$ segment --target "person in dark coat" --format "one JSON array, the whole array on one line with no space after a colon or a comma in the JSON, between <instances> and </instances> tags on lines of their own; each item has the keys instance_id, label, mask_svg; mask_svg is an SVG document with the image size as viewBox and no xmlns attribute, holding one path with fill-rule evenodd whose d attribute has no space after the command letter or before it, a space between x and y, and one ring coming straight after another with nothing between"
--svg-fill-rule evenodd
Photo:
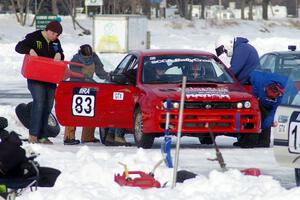
<instances>
[{"instance_id":1,"label":"person in dark coat","mask_svg":"<svg viewBox=\"0 0 300 200\"><path fill-rule=\"evenodd\" d=\"M56 87L56 84L28 79L27 82L28 88L31 94L33 99L33 103L31 112L29 133L29 137L28 139L29 143L37 143L52 144L52 142L48 139L47 135L47 131L48 119L54 104L54 95ZM62 33L63 29L61 25L58 21L51 21L46 26L45 30L38 30L33 32L26 35L24 40L18 42L15 48L16 52L23 54L29 54L32 56L41 56L45 57L52 58L57 61L63 60L64 56L58 36Z\"/></svg>"},{"instance_id":2,"label":"person in dark coat","mask_svg":"<svg viewBox=\"0 0 300 200\"><path fill-rule=\"evenodd\" d=\"M298 91L293 81L289 80L288 77L276 73L262 72L264 71L255 70L251 72L249 81L252 86L252 92L255 97L259 100L260 108L262 115L262 126L261 124L262 131L259 136L257 143L251 144L245 144L251 147L270 147L270 133L274 118L277 107L281 104L288 104L292 102Z\"/></svg>"},{"instance_id":3,"label":"person in dark coat","mask_svg":"<svg viewBox=\"0 0 300 200\"><path fill-rule=\"evenodd\" d=\"M247 84L249 81L249 76L251 72L259 66L259 57L257 51L253 46L248 43L248 39L241 37L235 37L237 38L227 39L219 39L216 44L216 50L217 56L221 55L222 53L226 53L228 57L232 57L230 63L230 70L237 79L241 84Z\"/></svg>"},{"instance_id":4,"label":"person in dark coat","mask_svg":"<svg viewBox=\"0 0 300 200\"><path fill-rule=\"evenodd\" d=\"M84 65L84 67L82 67L70 64L70 69L74 72L76 72L84 75L85 79L89 80L93 78L94 72L99 78L109 80L109 73L104 70L103 65L99 58L97 54L93 51L91 46L87 44L85 44L79 47L78 53L75 54L71 60L73 62L80 63ZM64 139L64 144L67 145L76 145L80 143L80 141L76 139L75 140L75 135L76 127L67 126L66 128L65 126ZM81 137L81 142L85 143L88 142L92 142L96 143L101 141L94 137L94 135L95 127L83 127ZM71 77L70 81L84 81L86 80Z\"/></svg>"}]
</instances>

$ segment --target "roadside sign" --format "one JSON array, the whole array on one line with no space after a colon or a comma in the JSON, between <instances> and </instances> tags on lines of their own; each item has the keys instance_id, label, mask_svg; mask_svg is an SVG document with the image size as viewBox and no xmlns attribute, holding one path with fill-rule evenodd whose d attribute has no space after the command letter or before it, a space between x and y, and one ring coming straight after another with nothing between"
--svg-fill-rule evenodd
<instances>
[{"instance_id":1,"label":"roadside sign","mask_svg":"<svg viewBox=\"0 0 300 200\"><path fill-rule=\"evenodd\" d=\"M85 6L102 6L103 4L103 0L85 0Z\"/></svg>"},{"instance_id":2,"label":"roadside sign","mask_svg":"<svg viewBox=\"0 0 300 200\"><path fill-rule=\"evenodd\" d=\"M36 29L44 30L46 26L49 22L57 19L57 16L55 15L36 15L36 21L35 19Z\"/></svg>"}]
</instances>

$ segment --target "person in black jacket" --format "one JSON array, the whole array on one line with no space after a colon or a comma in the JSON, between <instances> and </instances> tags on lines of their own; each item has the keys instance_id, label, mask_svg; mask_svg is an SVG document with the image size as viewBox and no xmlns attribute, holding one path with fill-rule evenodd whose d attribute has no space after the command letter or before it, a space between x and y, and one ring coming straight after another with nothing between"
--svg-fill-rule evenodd
<instances>
[{"instance_id":1,"label":"person in black jacket","mask_svg":"<svg viewBox=\"0 0 300 200\"><path fill-rule=\"evenodd\" d=\"M56 87L56 84L27 79L28 88L31 94L33 99L33 103L31 112L29 133L29 137L28 139L29 143L37 143L52 144L52 142L48 139L47 134L47 130L48 118L51 111L53 107L54 101L54 95ZM52 58L57 61L63 60L64 56L59 39L58 38L63 30L61 24L57 21L51 21L46 26L45 30L38 30L33 32L26 35L24 40L18 42L15 48L16 52L23 54L29 54L32 56L41 56L45 57Z\"/></svg>"}]
</instances>

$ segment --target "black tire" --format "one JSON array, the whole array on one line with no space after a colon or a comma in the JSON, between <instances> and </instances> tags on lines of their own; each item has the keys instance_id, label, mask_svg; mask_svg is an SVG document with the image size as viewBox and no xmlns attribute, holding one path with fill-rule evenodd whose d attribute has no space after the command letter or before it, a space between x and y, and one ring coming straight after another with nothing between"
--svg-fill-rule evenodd
<instances>
[{"instance_id":1,"label":"black tire","mask_svg":"<svg viewBox=\"0 0 300 200\"><path fill-rule=\"evenodd\" d=\"M103 128L99 127L99 136L101 143L105 145L105 142L106 138L109 128Z\"/></svg>"},{"instance_id":2,"label":"black tire","mask_svg":"<svg viewBox=\"0 0 300 200\"><path fill-rule=\"evenodd\" d=\"M16 107L15 112L18 118L24 126L28 129L29 129L30 125L30 115L32 104L32 102L31 102L27 104L23 103L20 104ZM60 130L60 126L55 116L51 113L50 113L48 121L47 133L45 134L49 137L55 137L59 134Z\"/></svg>"},{"instance_id":3,"label":"black tire","mask_svg":"<svg viewBox=\"0 0 300 200\"><path fill-rule=\"evenodd\" d=\"M154 136L151 134L144 134L143 132L143 128L142 113L140 109L138 108L137 108L134 113L134 138L136 146L139 147L146 149L150 149L152 146L154 142Z\"/></svg>"},{"instance_id":4,"label":"black tire","mask_svg":"<svg viewBox=\"0 0 300 200\"><path fill-rule=\"evenodd\" d=\"M4 117L0 117L0 130L1 130L5 129L8 125L8 120Z\"/></svg>"},{"instance_id":5,"label":"black tire","mask_svg":"<svg viewBox=\"0 0 300 200\"><path fill-rule=\"evenodd\" d=\"M295 168L295 172L296 184L299 188L300 185L300 168Z\"/></svg>"}]
</instances>

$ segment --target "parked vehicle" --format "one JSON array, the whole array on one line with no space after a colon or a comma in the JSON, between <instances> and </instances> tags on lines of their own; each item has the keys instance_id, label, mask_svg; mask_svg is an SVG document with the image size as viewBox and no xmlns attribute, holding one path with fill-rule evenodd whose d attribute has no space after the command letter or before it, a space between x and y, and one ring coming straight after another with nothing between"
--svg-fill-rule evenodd
<instances>
[{"instance_id":1,"label":"parked vehicle","mask_svg":"<svg viewBox=\"0 0 300 200\"><path fill-rule=\"evenodd\" d=\"M226 135L237 136L241 134L259 134L261 119L258 101L240 85L222 62L213 54L206 52L187 50L141 50L133 51L126 55L111 75L112 82L107 83L85 82L81 80L77 82L65 81L60 83L56 91L56 115L61 124L67 126L90 126L106 128L111 127L128 129L134 136L136 146L144 148L151 148L155 137L163 136L166 118L166 101L169 97L172 101L172 108L170 114L170 134L177 134L180 94L182 77L187 75L187 80L183 119L182 135L203 138L209 137L208 126L210 126L215 135Z\"/></svg>"},{"instance_id":2,"label":"parked vehicle","mask_svg":"<svg viewBox=\"0 0 300 200\"><path fill-rule=\"evenodd\" d=\"M297 186L300 186L300 137L298 129L300 129L300 92L290 103L285 105L281 105L277 108L276 113L274 119L274 123L275 127L272 128L272 133L274 136L274 154L276 159L278 163L284 166L291 167L295 169L295 173L296 181Z\"/></svg>"},{"instance_id":3,"label":"parked vehicle","mask_svg":"<svg viewBox=\"0 0 300 200\"><path fill-rule=\"evenodd\" d=\"M287 48L291 51L278 51L270 52L265 54L260 57L260 69L267 72L277 73L291 78L291 80L295 81L298 89L300 89L300 51L296 51L296 46L291 45Z\"/></svg>"}]
</instances>

